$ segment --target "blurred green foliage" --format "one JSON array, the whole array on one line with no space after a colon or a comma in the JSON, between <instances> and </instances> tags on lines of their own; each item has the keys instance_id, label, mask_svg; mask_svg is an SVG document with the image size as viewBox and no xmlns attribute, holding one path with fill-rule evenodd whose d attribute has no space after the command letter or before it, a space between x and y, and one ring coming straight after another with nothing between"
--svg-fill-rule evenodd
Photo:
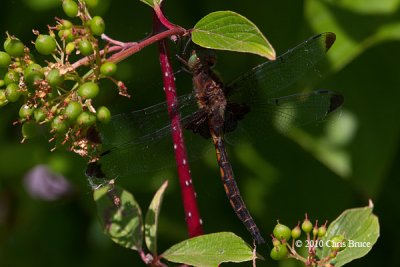
<instances>
[{"instance_id":1,"label":"blurred green foliage","mask_svg":"<svg viewBox=\"0 0 400 267\"><path fill-rule=\"evenodd\" d=\"M337 33L337 41L328 54L328 60L316 74L302 81L299 88L322 88L341 92L345 97L345 105L338 116L307 131L297 130L288 135L266 140L256 146L249 144L231 151L234 169L245 201L265 236L271 232L276 219L293 227L306 211L313 218L333 220L344 209L365 205L371 197L381 224L381 237L372 251L365 257L350 264L350 266L395 266L400 245L398 197L400 168L399 132L400 98L399 52L400 22L399 1L305 0L237 1L219 0L187 1L165 0L165 12L172 22L190 29L199 19L213 11L231 10L243 15L255 23L267 37L279 55L316 33L330 31ZM49 153L48 135L21 145L20 127L11 125L17 117L18 105L8 105L0 110L0 266L136 266L142 264L134 252L117 246L102 233L95 212L95 208L88 184L83 174L85 162L74 154L60 151ZM173 168L155 174L143 173L119 182L134 195L143 208L148 206L153 194L166 178L171 184L166 193L159 221L159 248L160 252L187 237L176 172ZM204 160L190 164L206 233L231 230L250 242L250 236L230 207L221 184L214 154L210 153ZM119 65L119 78L125 81L134 100L121 99L110 85L102 101L113 100L112 113L141 108L160 102L163 98L162 88L154 78L160 74L156 46L151 46ZM0 13L0 32L10 31L28 45L33 38L32 29L44 31L47 24L52 24L54 16L63 17L59 0L15 0L2 2ZM107 34L122 41L137 41L151 33L152 21L151 9L139 1L115 1L103 0L95 12L104 16L107 26ZM74 187L74 192L63 200L48 202L31 198L24 189L23 178L26 172L38 164L46 164L67 177ZM220 51L218 69L227 80L261 62L261 57ZM191 91L190 82L178 88L179 93ZM278 266L268 258L259 266ZM266 255L270 249L266 246L259 246L259 253ZM300 266L292 261L285 261L280 266Z\"/></svg>"}]
</instances>

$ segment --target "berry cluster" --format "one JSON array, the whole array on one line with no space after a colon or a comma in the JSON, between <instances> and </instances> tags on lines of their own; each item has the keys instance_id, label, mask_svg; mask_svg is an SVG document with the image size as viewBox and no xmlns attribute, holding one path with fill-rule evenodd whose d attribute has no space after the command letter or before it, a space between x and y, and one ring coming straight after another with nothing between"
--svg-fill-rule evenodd
<instances>
[{"instance_id":1,"label":"berry cluster","mask_svg":"<svg viewBox=\"0 0 400 267\"><path fill-rule=\"evenodd\" d=\"M333 267L335 264L335 259L338 253L346 247L346 241L343 235L338 235L331 238L327 243L330 248L330 253L328 257L321 259L318 258L316 254L316 249L320 249L325 245L322 239L326 234L327 228L327 221L322 225L318 227L318 219L313 226L306 213L304 220L300 226L300 222L292 229L285 225L281 224L278 222L273 231L272 238L273 247L270 253L271 258L275 260L282 260L288 258L293 258L302 261L307 266L316 266ZM295 248L307 247L307 255L305 258L297 252ZM302 231L306 234L306 242L295 242L301 237ZM293 239L290 245L289 243L290 239Z\"/></svg>"},{"instance_id":2,"label":"berry cluster","mask_svg":"<svg viewBox=\"0 0 400 267\"><path fill-rule=\"evenodd\" d=\"M32 137L37 131L38 125L48 125L54 140L61 144L68 144L71 150L83 156L90 155L90 152L96 149L96 142L90 142L87 136L96 123L108 123L112 117L109 110L106 106L95 107L93 99L97 97L100 91L99 80L108 79L114 82L121 95L129 97L127 89L122 82L116 80L111 77L117 70L116 64L106 58L111 43L107 42L101 51L99 47L105 28L104 20L99 16L91 16L85 4L93 5L93 1L84 1L62 0L62 7L66 15L79 23L75 24L69 20L56 18L56 25L48 27L48 33L44 34L34 30L35 37L34 46L37 53L43 56L47 56L45 63L41 63L35 59L30 49L17 38L8 34L4 46L4 51L0 51L0 73L6 73L0 81L0 107L13 102L22 103L19 112L19 119L16 123L22 124L23 141Z\"/></svg>"}]
</instances>

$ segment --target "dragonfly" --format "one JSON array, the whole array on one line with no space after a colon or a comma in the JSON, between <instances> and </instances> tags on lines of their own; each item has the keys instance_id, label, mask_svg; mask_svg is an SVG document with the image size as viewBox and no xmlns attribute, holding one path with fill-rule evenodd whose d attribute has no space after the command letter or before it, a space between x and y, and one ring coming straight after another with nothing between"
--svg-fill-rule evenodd
<instances>
[{"instance_id":1,"label":"dragonfly","mask_svg":"<svg viewBox=\"0 0 400 267\"><path fill-rule=\"evenodd\" d=\"M222 182L229 201L236 214L258 244L265 243L260 231L242 199L225 146L225 137L235 133L240 126L248 122L257 125L259 132L269 131L271 125L277 126L282 131L316 121L322 121L330 114L343 105L344 99L341 94L328 90L320 90L284 95L288 87L297 81L316 66L333 44L336 38L334 33L327 32L314 36L286 52L275 60L262 63L228 83L224 84L213 70L216 60L213 53L206 50L194 51L186 64L192 75L193 92L179 97L176 109L181 115L181 123L185 131L185 139L195 152L209 146L205 143L213 144L216 154ZM110 125L100 129L102 142L104 146L100 159L96 162L90 163L86 171L87 176L114 178L127 175L147 168L151 169L154 164L161 165L167 162L165 150L170 150L171 155L174 146L168 137L173 129L168 120L167 103L160 103L147 108L113 116Z\"/></svg>"}]
</instances>

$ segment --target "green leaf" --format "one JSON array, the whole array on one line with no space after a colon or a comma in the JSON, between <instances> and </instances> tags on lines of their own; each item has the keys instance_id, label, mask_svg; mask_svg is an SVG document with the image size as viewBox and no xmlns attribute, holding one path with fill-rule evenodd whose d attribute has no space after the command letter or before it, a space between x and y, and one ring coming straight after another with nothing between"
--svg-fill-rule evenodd
<instances>
[{"instance_id":1,"label":"green leaf","mask_svg":"<svg viewBox=\"0 0 400 267\"><path fill-rule=\"evenodd\" d=\"M141 250L143 237L143 226L141 210L133 195L119 186L115 186L113 182L111 182L93 191L93 196L96 203L99 217L104 231L114 242L124 247L135 250Z\"/></svg>"},{"instance_id":2,"label":"green leaf","mask_svg":"<svg viewBox=\"0 0 400 267\"><path fill-rule=\"evenodd\" d=\"M271 60L275 60L276 56L275 51L266 38L257 27L256 25L241 15L231 11L217 11L209 14L200 20L194 27L192 33L192 38L193 42L203 47L213 49L251 53L259 55Z\"/></svg>"},{"instance_id":3,"label":"green leaf","mask_svg":"<svg viewBox=\"0 0 400 267\"><path fill-rule=\"evenodd\" d=\"M168 181L165 181L159 189L154 196L152 201L147 212L145 220L145 241L148 248L152 253L154 257L157 255L157 239L158 219L164 194L166 189L168 185Z\"/></svg>"},{"instance_id":4,"label":"green leaf","mask_svg":"<svg viewBox=\"0 0 400 267\"><path fill-rule=\"evenodd\" d=\"M161 5L161 4L163 0L139 0L142 2L148 5L153 8L154 8L155 5L159 5L157 6Z\"/></svg>"},{"instance_id":5,"label":"green leaf","mask_svg":"<svg viewBox=\"0 0 400 267\"><path fill-rule=\"evenodd\" d=\"M326 242L336 235L343 235L347 241L347 246L343 251L339 252L335 259L335 267L340 267L353 260L362 257L368 253L376 242L379 236L379 225L378 218L372 212L373 206L371 201L369 206L361 208L350 209L345 211L336 219L330 224L327 230L326 236L323 238L324 244L329 244ZM325 245L321 250L317 251L317 256L321 259L329 256L331 249L329 246ZM355 242L363 242L363 244L357 243Z\"/></svg>"},{"instance_id":6,"label":"green leaf","mask_svg":"<svg viewBox=\"0 0 400 267\"><path fill-rule=\"evenodd\" d=\"M196 266L209 267L217 266L221 263L226 262L241 262L253 260L253 253L252 248L239 237L232 233L228 232L222 232L220 233L216 233L195 237L181 242L173 246L163 253L161 256L169 261L179 263Z\"/></svg>"}]
</instances>

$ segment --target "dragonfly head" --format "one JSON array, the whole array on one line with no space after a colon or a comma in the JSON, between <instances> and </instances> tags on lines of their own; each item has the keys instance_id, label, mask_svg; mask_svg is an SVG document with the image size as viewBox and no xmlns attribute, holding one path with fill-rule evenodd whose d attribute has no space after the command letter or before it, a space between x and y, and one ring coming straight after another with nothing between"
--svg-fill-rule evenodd
<instances>
[{"instance_id":1,"label":"dragonfly head","mask_svg":"<svg viewBox=\"0 0 400 267\"><path fill-rule=\"evenodd\" d=\"M197 50L193 50L191 55L187 62L189 67L191 71L194 71L199 70L203 68L213 68L216 64L216 55L212 50L206 49L201 49Z\"/></svg>"}]
</instances>

